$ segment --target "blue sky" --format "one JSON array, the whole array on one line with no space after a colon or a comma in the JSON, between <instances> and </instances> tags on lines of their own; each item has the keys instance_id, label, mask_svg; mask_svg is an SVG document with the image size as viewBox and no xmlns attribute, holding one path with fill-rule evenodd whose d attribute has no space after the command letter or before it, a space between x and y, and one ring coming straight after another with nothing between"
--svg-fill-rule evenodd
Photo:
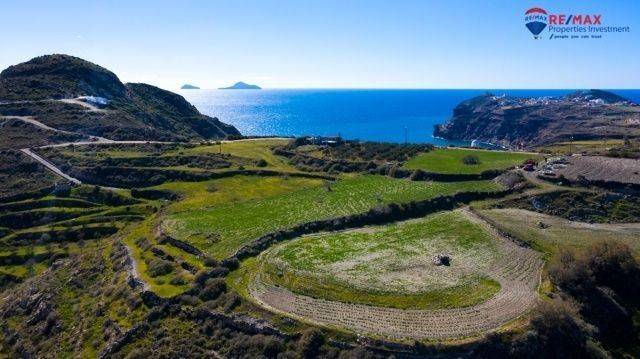
<instances>
[{"instance_id":1,"label":"blue sky","mask_svg":"<svg viewBox=\"0 0 640 359\"><path fill-rule=\"evenodd\" d=\"M0 21L4 36L0 44L0 69L46 53L67 53L88 59L112 70L124 81L149 83L173 90L185 82L208 88L223 86L240 80L274 88L631 88L640 88L640 2L628 0L589 1L455 0L380 1L376 0L258 1L231 0L227 1L20 1L4 0L0 6ZM576 40L534 40L523 24L524 10L536 5L554 13L600 13L606 25L631 26L631 33L609 35L602 39Z\"/></svg>"}]
</instances>

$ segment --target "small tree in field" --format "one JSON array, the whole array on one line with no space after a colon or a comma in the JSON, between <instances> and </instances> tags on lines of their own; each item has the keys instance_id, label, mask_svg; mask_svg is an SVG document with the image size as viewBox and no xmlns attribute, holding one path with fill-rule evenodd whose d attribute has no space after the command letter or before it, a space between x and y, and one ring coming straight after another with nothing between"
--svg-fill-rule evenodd
<instances>
[{"instance_id":1,"label":"small tree in field","mask_svg":"<svg viewBox=\"0 0 640 359\"><path fill-rule=\"evenodd\" d=\"M480 159L475 155L466 155L462 160L463 164L468 165L475 165L480 164Z\"/></svg>"}]
</instances>

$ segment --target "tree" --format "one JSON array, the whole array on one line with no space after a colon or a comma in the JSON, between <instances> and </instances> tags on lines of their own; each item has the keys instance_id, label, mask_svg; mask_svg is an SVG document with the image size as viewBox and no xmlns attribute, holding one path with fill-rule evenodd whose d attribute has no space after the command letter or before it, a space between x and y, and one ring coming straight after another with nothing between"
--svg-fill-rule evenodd
<instances>
[{"instance_id":1,"label":"tree","mask_svg":"<svg viewBox=\"0 0 640 359\"><path fill-rule=\"evenodd\" d=\"M462 162L463 164L468 165L476 165L481 163L481 162L478 156L474 155L468 155L464 157L463 156Z\"/></svg>"}]
</instances>

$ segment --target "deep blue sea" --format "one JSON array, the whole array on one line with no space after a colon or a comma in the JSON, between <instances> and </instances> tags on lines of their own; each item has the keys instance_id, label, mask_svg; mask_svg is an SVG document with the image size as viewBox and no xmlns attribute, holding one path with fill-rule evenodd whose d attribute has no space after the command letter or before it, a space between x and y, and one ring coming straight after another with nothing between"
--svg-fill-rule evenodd
<instances>
[{"instance_id":1,"label":"deep blue sea","mask_svg":"<svg viewBox=\"0 0 640 359\"><path fill-rule=\"evenodd\" d=\"M281 135L285 136L316 135L340 135L347 139L395 142L404 142L406 132L407 141L415 143L427 142L444 146L448 142L432 137L434 124L442 123L451 117L453 108L463 100L482 94L488 91L496 95L504 94L522 97L561 96L576 90L383 90L341 89L267 89L263 90L181 90L180 93L203 113L235 126L245 135ZM640 104L640 90L611 90L635 102Z\"/></svg>"}]
</instances>

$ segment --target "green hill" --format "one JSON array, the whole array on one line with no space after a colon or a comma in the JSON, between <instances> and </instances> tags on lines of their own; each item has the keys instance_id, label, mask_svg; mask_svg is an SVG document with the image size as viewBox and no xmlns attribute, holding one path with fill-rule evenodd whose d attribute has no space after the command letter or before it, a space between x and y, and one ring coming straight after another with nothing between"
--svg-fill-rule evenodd
<instances>
[{"instance_id":1,"label":"green hill","mask_svg":"<svg viewBox=\"0 0 640 359\"><path fill-rule=\"evenodd\" d=\"M217 119L202 114L180 95L146 84L124 84L109 70L77 57L56 54L41 56L20 64L11 66L0 73L0 116L29 116L48 126L58 130L103 137L116 140L160 140L171 141L223 138L227 136L240 134L234 127L223 123ZM27 138L31 133L24 133Z\"/></svg>"}]
</instances>

